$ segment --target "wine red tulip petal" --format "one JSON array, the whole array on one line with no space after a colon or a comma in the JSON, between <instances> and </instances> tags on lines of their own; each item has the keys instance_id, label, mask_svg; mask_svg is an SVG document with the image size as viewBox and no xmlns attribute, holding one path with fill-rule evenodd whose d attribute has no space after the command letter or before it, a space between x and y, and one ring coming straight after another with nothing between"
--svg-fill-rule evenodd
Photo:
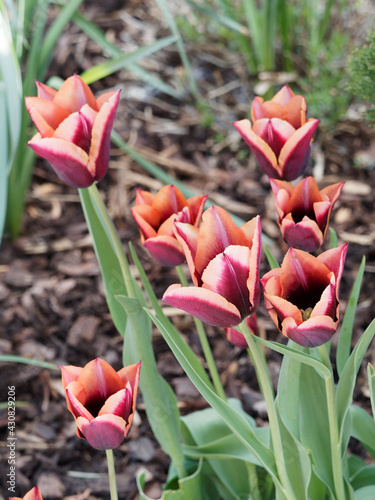
<instances>
[{"instance_id":1,"label":"wine red tulip petal","mask_svg":"<svg viewBox=\"0 0 375 500\"><path fill-rule=\"evenodd\" d=\"M319 123L318 119L312 119L300 128L290 137L281 150L278 160L279 166L282 173L282 180L291 181L297 178L303 171L307 165L310 153L311 139Z\"/></svg>"},{"instance_id":2,"label":"wine red tulip petal","mask_svg":"<svg viewBox=\"0 0 375 500\"><path fill-rule=\"evenodd\" d=\"M39 133L28 143L36 154L49 161L56 173L64 182L72 187L79 188L89 187L96 179L89 169L89 159L87 154L80 148L74 144L65 141L60 139L50 138L41 138Z\"/></svg>"},{"instance_id":3,"label":"wine red tulip petal","mask_svg":"<svg viewBox=\"0 0 375 500\"><path fill-rule=\"evenodd\" d=\"M200 274L196 271L195 266L195 260L197 249L199 233L200 233L198 228L189 224L181 223L175 223L175 235L182 248L184 252L185 256L189 269L194 285L198 286L201 285L201 278Z\"/></svg>"},{"instance_id":4,"label":"wine red tulip petal","mask_svg":"<svg viewBox=\"0 0 375 500\"><path fill-rule=\"evenodd\" d=\"M298 211L307 213L312 210L313 204L316 202L320 202L322 199L319 189L316 182L313 177L306 177L295 187L291 195L288 207L288 212Z\"/></svg>"},{"instance_id":5,"label":"wine red tulip petal","mask_svg":"<svg viewBox=\"0 0 375 500\"><path fill-rule=\"evenodd\" d=\"M348 242L336 248L330 249L326 251L318 256L318 260L321 262L330 270L335 274L337 283L337 295L338 293L338 289L341 278L343 272L344 264L348 246Z\"/></svg>"},{"instance_id":6,"label":"wine red tulip petal","mask_svg":"<svg viewBox=\"0 0 375 500\"><path fill-rule=\"evenodd\" d=\"M202 195L198 195L192 197L187 200L187 203L189 207L192 214L192 218L195 226L198 226L201 220L202 214L203 214L204 206L208 197L208 195L200 196Z\"/></svg>"},{"instance_id":7,"label":"wine red tulip petal","mask_svg":"<svg viewBox=\"0 0 375 500\"><path fill-rule=\"evenodd\" d=\"M54 102L58 104L69 111L70 114L80 110L86 103L95 111L99 111L94 95L88 85L77 75L73 75L73 76L64 81L61 87L54 97Z\"/></svg>"},{"instance_id":8,"label":"wine red tulip petal","mask_svg":"<svg viewBox=\"0 0 375 500\"><path fill-rule=\"evenodd\" d=\"M207 289L196 287L181 287L181 285L171 285L165 293L162 300L169 305L181 309L199 319L214 326L228 327L236 325L240 323L242 319L239 311L234 305L221 296Z\"/></svg>"},{"instance_id":9,"label":"wine red tulip petal","mask_svg":"<svg viewBox=\"0 0 375 500\"><path fill-rule=\"evenodd\" d=\"M279 296L271 295L265 291L264 294L266 300L265 305L268 310L271 306L276 313L278 318L282 321L289 317L294 319L295 323L298 325L303 321L302 317L302 313L298 307L287 300Z\"/></svg>"},{"instance_id":10,"label":"wine red tulip petal","mask_svg":"<svg viewBox=\"0 0 375 500\"><path fill-rule=\"evenodd\" d=\"M98 414L98 416L107 414L111 414L116 415L122 418L127 422L132 409L132 392L129 383L127 387L108 397Z\"/></svg>"},{"instance_id":11,"label":"wine red tulip petal","mask_svg":"<svg viewBox=\"0 0 375 500\"><path fill-rule=\"evenodd\" d=\"M160 264L160 265L173 267L182 264L185 260L185 255L178 241L174 237L165 235L163 236L157 236L146 240L143 245L150 253L154 260Z\"/></svg>"},{"instance_id":12,"label":"wine red tulip petal","mask_svg":"<svg viewBox=\"0 0 375 500\"><path fill-rule=\"evenodd\" d=\"M56 139L60 139L74 144L84 151L87 155L89 153L91 137L91 128L83 113L79 111L68 116L58 127L54 133L53 138ZM93 176L94 172L92 172Z\"/></svg>"},{"instance_id":13,"label":"wine red tulip petal","mask_svg":"<svg viewBox=\"0 0 375 500\"><path fill-rule=\"evenodd\" d=\"M90 422L84 418L80 417L76 420L77 426L81 433L93 448L101 450L115 449L120 445L126 436L125 427L126 427L126 423L124 419L116 415L110 415L106 414L97 417Z\"/></svg>"},{"instance_id":14,"label":"wine red tulip petal","mask_svg":"<svg viewBox=\"0 0 375 500\"><path fill-rule=\"evenodd\" d=\"M119 100L120 91L118 91L110 97L109 101L104 103L99 110L92 128L92 136L90 149L89 153L90 163L95 170L95 179L98 183L103 178L107 171L109 161L111 133Z\"/></svg>"},{"instance_id":15,"label":"wine red tulip petal","mask_svg":"<svg viewBox=\"0 0 375 500\"><path fill-rule=\"evenodd\" d=\"M336 318L336 310L338 306L338 302L336 296L336 279L333 273L329 284L323 292L320 299L314 307L310 317L323 316L328 316L332 318Z\"/></svg>"},{"instance_id":16,"label":"wine red tulip petal","mask_svg":"<svg viewBox=\"0 0 375 500\"><path fill-rule=\"evenodd\" d=\"M32 120L42 137L52 137L56 129L70 114L68 111L54 102L46 99L35 97L25 97L25 106Z\"/></svg>"},{"instance_id":17,"label":"wine red tulip petal","mask_svg":"<svg viewBox=\"0 0 375 500\"><path fill-rule=\"evenodd\" d=\"M281 223L281 232L285 241L287 242L289 246L309 252L312 252L318 249L322 245L324 238L323 234L316 222L306 217L304 217L302 221L296 224L292 219L287 216Z\"/></svg>"},{"instance_id":18,"label":"wine red tulip petal","mask_svg":"<svg viewBox=\"0 0 375 500\"><path fill-rule=\"evenodd\" d=\"M265 141L272 150L278 159L281 150L284 145L293 134L294 134L295 130L287 121L276 118L268 119L264 118L256 121L253 126L252 131L264 141Z\"/></svg>"},{"instance_id":19,"label":"wine red tulip petal","mask_svg":"<svg viewBox=\"0 0 375 500\"><path fill-rule=\"evenodd\" d=\"M230 245L223 252L210 261L202 275L203 287L223 297L230 302L235 305L240 312L242 317L246 317L250 313L249 292L247 285L250 269L250 249L247 247Z\"/></svg>"},{"instance_id":20,"label":"wine red tulip petal","mask_svg":"<svg viewBox=\"0 0 375 500\"><path fill-rule=\"evenodd\" d=\"M284 335L302 346L309 347L317 347L329 341L336 331L337 325L329 316L318 316L317 317L311 318L304 322L298 325L294 322L293 318L286 318L282 324L282 332Z\"/></svg>"},{"instance_id":21,"label":"wine red tulip petal","mask_svg":"<svg viewBox=\"0 0 375 500\"><path fill-rule=\"evenodd\" d=\"M279 169L278 161L275 154L267 143L252 131L250 120L245 119L232 123L256 157L262 169L269 177L276 178L281 178L282 173L280 167Z\"/></svg>"},{"instance_id":22,"label":"wine red tulip petal","mask_svg":"<svg viewBox=\"0 0 375 500\"><path fill-rule=\"evenodd\" d=\"M106 92L98 96L96 99L97 106L99 110L100 110L103 105L108 102L110 102L114 99L117 99L117 97L115 96L119 95L119 90L115 90L107 92Z\"/></svg>"}]
</instances>

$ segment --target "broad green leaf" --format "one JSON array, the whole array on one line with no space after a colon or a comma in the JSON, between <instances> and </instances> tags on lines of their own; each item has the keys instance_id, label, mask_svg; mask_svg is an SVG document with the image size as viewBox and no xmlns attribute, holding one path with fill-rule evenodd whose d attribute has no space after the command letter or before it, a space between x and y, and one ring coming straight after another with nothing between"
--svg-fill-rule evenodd
<instances>
[{"instance_id":1,"label":"broad green leaf","mask_svg":"<svg viewBox=\"0 0 375 500\"><path fill-rule=\"evenodd\" d=\"M358 341L344 367L337 385L336 398L337 415L341 436L343 436L342 432L344 428L344 422L350 407L353 397L356 377L363 358L369 346L375 335L375 318L367 328Z\"/></svg>"},{"instance_id":2,"label":"broad green leaf","mask_svg":"<svg viewBox=\"0 0 375 500\"><path fill-rule=\"evenodd\" d=\"M202 478L202 465L203 461L201 459L195 472L191 475L178 481L179 489L173 490L168 490L164 491L160 499L161 500L186 500L190 499L199 500L208 500L203 489ZM153 500L144 493L144 489L146 480L144 472L140 472L137 477L137 485L141 500ZM212 500L218 500L217 497L212 497Z\"/></svg>"},{"instance_id":3,"label":"broad green leaf","mask_svg":"<svg viewBox=\"0 0 375 500\"><path fill-rule=\"evenodd\" d=\"M207 408L187 415L182 419L194 441L197 445L195 451L202 446L213 444L219 445L218 450L221 454L220 461L213 456L205 455L209 460L209 464L216 475L217 481L223 483L226 494L225 498L232 498L235 500L248 497L250 493L250 486L247 467L242 456L239 461L234 455L229 457L224 455L223 450L220 450L220 444L225 444L221 441L227 437L225 445L232 447L236 445L239 452L242 446L242 452L247 452L247 460L255 459L257 464L258 461L232 432L217 412L211 408ZM243 412L240 402L234 399L229 399L228 403L242 413L254 429L256 422Z\"/></svg>"},{"instance_id":4,"label":"broad green leaf","mask_svg":"<svg viewBox=\"0 0 375 500\"><path fill-rule=\"evenodd\" d=\"M368 451L375 460L375 423L372 417L362 408L356 405L352 405L350 408L350 412L352 417L352 422L351 435L355 438L359 440Z\"/></svg>"},{"instance_id":5,"label":"broad green leaf","mask_svg":"<svg viewBox=\"0 0 375 500\"><path fill-rule=\"evenodd\" d=\"M175 395L167 383L158 372L152 344L152 337L151 322L138 299L120 295L115 297L126 311L128 322L125 335L123 353L123 366L141 361L141 374L139 383L146 409L147 417L156 438L166 453L170 455L176 466L181 476L184 468L184 459L181 446L180 423L180 417Z\"/></svg>"},{"instance_id":6,"label":"broad green leaf","mask_svg":"<svg viewBox=\"0 0 375 500\"><path fill-rule=\"evenodd\" d=\"M129 64L137 61L152 54L157 51L177 41L175 36L170 36L158 40L152 44L138 49L131 53L120 56L91 67L91 68L83 72L81 76L86 83L89 84L105 77L125 67Z\"/></svg>"},{"instance_id":7,"label":"broad green leaf","mask_svg":"<svg viewBox=\"0 0 375 500\"><path fill-rule=\"evenodd\" d=\"M351 478L351 484L355 491L366 486L375 486L375 464L367 464L362 461L363 465Z\"/></svg>"},{"instance_id":8,"label":"broad green leaf","mask_svg":"<svg viewBox=\"0 0 375 500\"><path fill-rule=\"evenodd\" d=\"M375 421L375 371L373 366L369 363L368 363L367 367L368 385L369 383L370 398L373 416Z\"/></svg>"},{"instance_id":9,"label":"broad green leaf","mask_svg":"<svg viewBox=\"0 0 375 500\"><path fill-rule=\"evenodd\" d=\"M355 498L355 500L374 500L375 496L375 486L366 486L364 487L359 489L354 492Z\"/></svg>"},{"instance_id":10,"label":"broad green leaf","mask_svg":"<svg viewBox=\"0 0 375 500\"><path fill-rule=\"evenodd\" d=\"M349 357L351 345L353 326L356 313L356 309L360 292L366 261L365 257L363 257L361 264L359 268L347 306L341 327L337 347L336 360L337 368L339 376L340 376Z\"/></svg>"},{"instance_id":11,"label":"broad green leaf","mask_svg":"<svg viewBox=\"0 0 375 500\"><path fill-rule=\"evenodd\" d=\"M114 324L120 335L124 336L126 325L127 317L124 309L115 298L115 294L126 294L127 292L124 281L123 272L117 255L113 247L113 243L108 234L108 230L105 223L102 218L98 215L92 195L88 189L79 189L80 198L86 221L92 238L95 251L101 270L108 307Z\"/></svg>"},{"instance_id":12,"label":"broad green leaf","mask_svg":"<svg viewBox=\"0 0 375 500\"><path fill-rule=\"evenodd\" d=\"M249 449L258 459L262 465L273 477L274 482L277 488L281 488L276 469L275 459L273 453L258 439L249 423L242 414L237 411L224 401L203 381L198 372L201 366L197 359L190 361L187 346L175 330L162 323L158 318L148 311L148 313L158 328L182 367L194 385L210 405L213 408L217 411L232 431Z\"/></svg>"}]
</instances>

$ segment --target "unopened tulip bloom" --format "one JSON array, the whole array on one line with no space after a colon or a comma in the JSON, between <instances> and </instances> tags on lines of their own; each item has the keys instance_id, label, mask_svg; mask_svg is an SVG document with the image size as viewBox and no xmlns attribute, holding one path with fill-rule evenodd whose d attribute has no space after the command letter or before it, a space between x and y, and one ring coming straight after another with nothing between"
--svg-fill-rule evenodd
<instances>
[{"instance_id":1,"label":"unopened tulip bloom","mask_svg":"<svg viewBox=\"0 0 375 500\"><path fill-rule=\"evenodd\" d=\"M62 374L62 382L69 411L73 414L77 427L77 435L81 438L86 439L93 448L105 450L117 448L128 434L134 417L140 370L140 363L125 367L117 372L105 361L98 358L86 364L84 368L73 366L61 366Z\"/></svg>"},{"instance_id":2,"label":"unopened tulip bloom","mask_svg":"<svg viewBox=\"0 0 375 500\"><path fill-rule=\"evenodd\" d=\"M155 195L149 192L137 189L136 194L136 205L131 209L133 216L137 223L140 229L141 239L142 244L159 264L166 266L174 266L181 265L185 260L185 255L181 245L177 240L174 234L174 222L183 222L191 224L195 227L199 225L207 196L196 196L186 199L180 190L174 185L166 185Z\"/></svg>"},{"instance_id":3,"label":"unopened tulip bloom","mask_svg":"<svg viewBox=\"0 0 375 500\"><path fill-rule=\"evenodd\" d=\"M319 190L315 180L311 177L306 177L295 187L284 181L270 179L270 183L275 197L276 208L279 216L278 221L279 226L284 239L289 246L310 252L317 250L323 243L328 228L330 213L340 194L344 184L344 182L331 185Z\"/></svg>"},{"instance_id":4,"label":"unopened tulip bloom","mask_svg":"<svg viewBox=\"0 0 375 500\"><path fill-rule=\"evenodd\" d=\"M242 349L248 348L248 344L243 334L235 328L231 327L226 329L226 336L228 341L234 345ZM246 324L250 331L253 335L257 335L258 333L256 313L245 319Z\"/></svg>"},{"instance_id":5,"label":"unopened tulip bloom","mask_svg":"<svg viewBox=\"0 0 375 500\"><path fill-rule=\"evenodd\" d=\"M312 118L306 120L306 103L304 97L296 95L286 84L270 101L264 101L261 97L257 97L253 100L251 111L252 123L247 119L237 121L233 124L256 157L261 167L268 177L288 181L292 181L301 175L308 164L310 153L312 137L320 121Z\"/></svg>"},{"instance_id":6,"label":"unopened tulip bloom","mask_svg":"<svg viewBox=\"0 0 375 500\"><path fill-rule=\"evenodd\" d=\"M184 249L194 286L182 287L178 284L172 285L168 288L163 297L163 301L172 306L180 308L205 322L215 326L228 327L236 325L255 311L258 305L260 292L259 271L261 247L261 236L260 217L256 217L239 228L234 223L228 214L223 209L214 206L204 212L200 228L184 223L176 223L176 236Z\"/></svg>"},{"instance_id":7,"label":"unopened tulip bloom","mask_svg":"<svg viewBox=\"0 0 375 500\"><path fill-rule=\"evenodd\" d=\"M9 497L9 500L43 500L43 499L38 487L36 486L26 493L24 497Z\"/></svg>"},{"instance_id":8,"label":"unopened tulip bloom","mask_svg":"<svg viewBox=\"0 0 375 500\"><path fill-rule=\"evenodd\" d=\"M313 347L321 345L329 341L336 331L339 319L339 289L347 248L347 243L339 247L331 249L315 257L308 253L301 250L290 248L283 261L282 266L269 271L261 280L263 288L266 308L272 319L278 328L284 335L300 345L308 347Z\"/></svg>"},{"instance_id":9,"label":"unopened tulip bloom","mask_svg":"<svg viewBox=\"0 0 375 500\"><path fill-rule=\"evenodd\" d=\"M74 75L66 80L58 91L51 88L37 81L38 97L25 97L26 107L38 131L28 144L37 154L49 162L59 177L68 185L78 188L85 188L102 179L107 172L110 152L110 136L119 100L119 91L112 91L102 94L96 99L90 89L78 75Z\"/></svg>"}]
</instances>

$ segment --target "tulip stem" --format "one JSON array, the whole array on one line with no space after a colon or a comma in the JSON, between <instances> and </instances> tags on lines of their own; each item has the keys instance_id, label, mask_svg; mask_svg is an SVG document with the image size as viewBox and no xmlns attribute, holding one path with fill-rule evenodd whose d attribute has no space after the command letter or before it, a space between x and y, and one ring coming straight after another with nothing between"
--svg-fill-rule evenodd
<instances>
[{"instance_id":1,"label":"tulip stem","mask_svg":"<svg viewBox=\"0 0 375 500\"><path fill-rule=\"evenodd\" d=\"M94 202L94 207L98 215L102 220L103 227L107 233L108 237L117 256L121 270L128 297L134 297L134 293L132 279L130 272L129 264L116 228L108 213L107 209L100 195L96 183L87 188ZM95 243L95 238L93 238L93 239Z\"/></svg>"},{"instance_id":2,"label":"tulip stem","mask_svg":"<svg viewBox=\"0 0 375 500\"><path fill-rule=\"evenodd\" d=\"M209 344L206 332L202 322L198 318L193 317L194 321L201 345L208 368L215 390L218 396L225 400L226 400L226 396L221 381L214 359L211 348ZM187 286L187 280L181 266L175 266L182 286Z\"/></svg>"},{"instance_id":3,"label":"tulip stem","mask_svg":"<svg viewBox=\"0 0 375 500\"><path fill-rule=\"evenodd\" d=\"M111 449L107 449L106 452L107 459L108 471L110 490L110 499L113 500L118 500L118 496L115 471L114 462L113 450Z\"/></svg>"},{"instance_id":4,"label":"tulip stem","mask_svg":"<svg viewBox=\"0 0 375 500\"><path fill-rule=\"evenodd\" d=\"M326 367L330 369L330 376L325 376L325 383L327 403L328 414L330 433L331 457L334 483L336 492L336 500L345 500L345 490L343 476L341 448L338 425L337 415L335 401L335 388L331 362L329 356L326 345L323 345L318 347L323 362Z\"/></svg>"},{"instance_id":5,"label":"tulip stem","mask_svg":"<svg viewBox=\"0 0 375 500\"><path fill-rule=\"evenodd\" d=\"M278 417L275 404L273 388L263 353L260 346L256 343L245 321L243 321L238 327L248 343L248 351L254 366L256 373L258 382L266 404L273 447L275 459L280 481L283 487L285 497L289 500L297 500L296 496L288 476L284 456Z\"/></svg>"}]
</instances>

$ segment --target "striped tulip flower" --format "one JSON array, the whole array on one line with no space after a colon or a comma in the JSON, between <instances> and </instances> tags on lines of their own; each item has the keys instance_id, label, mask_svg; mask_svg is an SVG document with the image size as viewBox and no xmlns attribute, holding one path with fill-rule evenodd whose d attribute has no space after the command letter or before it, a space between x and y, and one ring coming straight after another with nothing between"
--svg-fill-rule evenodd
<instances>
[{"instance_id":1,"label":"striped tulip flower","mask_svg":"<svg viewBox=\"0 0 375 500\"><path fill-rule=\"evenodd\" d=\"M310 252L317 250L323 243L328 228L330 213L340 194L345 182L330 185L320 191L313 177L306 177L295 187L284 181L270 179L270 183L274 194L277 212L278 212L278 223L283 237L289 246Z\"/></svg>"},{"instance_id":2,"label":"striped tulip flower","mask_svg":"<svg viewBox=\"0 0 375 500\"><path fill-rule=\"evenodd\" d=\"M163 301L172 306L180 308L205 322L215 326L228 327L236 325L255 311L258 305L260 292L259 271L261 247L261 236L260 217L256 217L239 228L234 223L228 214L223 209L214 206L204 212L200 229L185 223L176 223L176 236L184 250L194 286L182 287L178 284L172 285L167 289L163 297Z\"/></svg>"},{"instance_id":3,"label":"striped tulip flower","mask_svg":"<svg viewBox=\"0 0 375 500\"><path fill-rule=\"evenodd\" d=\"M252 123L247 119L237 121L233 124L237 130L255 155L261 167L268 177L288 181L292 181L301 175L305 169L309 160L312 137L320 121L313 118L306 120L306 103L304 97L295 95L286 84L269 102L257 96L252 103L251 113Z\"/></svg>"},{"instance_id":4,"label":"striped tulip flower","mask_svg":"<svg viewBox=\"0 0 375 500\"><path fill-rule=\"evenodd\" d=\"M9 497L9 500L43 500L42 496L38 487L36 486L30 490L26 493L24 497Z\"/></svg>"},{"instance_id":5,"label":"striped tulip flower","mask_svg":"<svg viewBox=\"0 0 375 500\"><path fill-rule=\"evenodd\" d=\"M151 193L137 189L136 196L136 205L131 209L134 218L140 228L141 240L142 244L159 264L166 266L174 266L181 265L185 260L185 255L182 247L175 237L174 230L174 222L182 222L190 224L195 227L199 225L207 196L196 196L186 199L180 190L174 185L164 186L155 196Z\"/></svg>"},{"instance_id":6,"label":"striped tulip flower","mask_svg":"<svg viewBox=\"0 0 375 500\"><path fill-rule=\"evenodd\" d=\"M84 368L73 366L61 366L63 387L65 392L67 407L74 417L77 425L77 434L81 439L86 439L93 448L100 449L112 449L117 448L128 434L134 417L140 370L140 363L125 367L117 372L105 361L98 358L86 364Z\"/></svg>"},{"instance_id":7,"label":"striped tulip flower","mask_svg":"<svg viewBox=\"0 0 375 500\"><path fill-rule=\"evenodd\" d=\"M119 99L119 91L112 91L102 94L96 99L90 89L78 75L74 75L66 80L58 91L51 88L37 81L38 97L25 97L26 107L38 131L28 144L37 154L49 162L59 177L67 184L76 188L85 188L102 179L107 172L110 152L110 135Z\"/></svg>"},{"instance_id":8,"label":"striped tulip flower","mask_svg":"<svg viewBox=\"0 0 375 500\"><path fill-rule=\"evenodd\" d=\"M331 249L315 257L308 253L301 250L290 248L283 261L282 266L269 271L261 280L263 288L266 308L272 319L282 334L302 346L313 347L321 345L329 341L336 331L339 319L339 289L347 248L347 243L339 247Z\"/></svg>"},{"instance_id":9,"label":"striped tulip flower","mask_svg":"<svg viewBox=\"0 0 375 500\"><path fill-rule=\"evenodd\" d=\"M238 347L242 349L248 348L248 344L243 334L235 328L231 327L226 329L226 337L229 342ZM254 336L258 334L257 320L256 313L254 314L246 318L245 321L249 330Z\"/></svg>"}]
</instances>

